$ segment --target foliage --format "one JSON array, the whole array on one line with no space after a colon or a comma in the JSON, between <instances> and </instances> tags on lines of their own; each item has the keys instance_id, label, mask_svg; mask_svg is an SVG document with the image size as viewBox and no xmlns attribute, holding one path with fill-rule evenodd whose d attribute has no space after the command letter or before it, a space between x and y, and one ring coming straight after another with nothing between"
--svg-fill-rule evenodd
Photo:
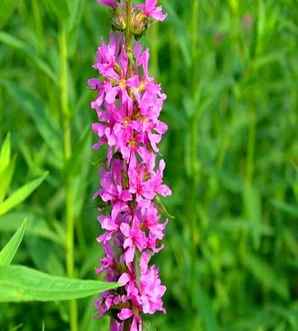
<instances>
[{"instance_id":1,"label":"foliage","mask_svg":"<svg viewBox=\"0 0 298 331\"><path fill-rule=\"evenodd\" d=\"M118 284L92 280L82 280L64 277L53 276L22 266L11 265L24 236L25 232L26 221L24 221L6 245L0 250L0 303L15 302L26 302L38 301L42 302L55 301L62 301L83 298L93 295L118 287ZM4 215L14 207L24 201L43 181L47 176L46 174L41 177L32 181L18 189L0 203L0 216ZM11 150L10 135L7 136L0 151L0 162L2 180L1 199L5 198L14 170L14 164L11 163Z\"/></svg>"},{"instance_id":2,"label":"foliage","mask_svg":"<svg viewBox=\"0 0 298 331\"><path fill-rule=\"evenodd\" d=\"M163 279L167 285L167 315L157 317L147 326L147 330L248 331L294 331L298 329L297 273L298 269L298 172L297 112L298 50L298 8L295 0L218 1L194 0L162 0L162 4L168 10L168 21L161 27L153 25L146 40L152 50L151 69L161 82L168 95L163 119L170 127L161 152L168 164L166 182L171 185L174 195L160 204L161 211L170 218L165 249L158 259ZM94 279L101 252L94 235L98 232L96 204L91 198L96 186L97 170L103 158L92 153L89 129L92 117L88 104L92 97L86 86L87 78L91 76L94 48L100 37L109 31L108 11L96 5L96 1L76 0L10 1L0 1L0 136L4 147L9 145L7 133L11 132L11 149L17 158L5 147L0 156L0 206L25 184L48 173L42 184L23 202L0 217L0 246L4 246L26 217L28 221L24 242L16 255L16 262L55 275ZM0 330L41 330L44 321L44 330L67 330L69 318L68 306L60 303L32 304L1 304ZM92 301L78 301L80 331L107 330L107 321L94 321L95 311ZM6 166L8 158L11 166Z\"/></svg>"}]
</instances>

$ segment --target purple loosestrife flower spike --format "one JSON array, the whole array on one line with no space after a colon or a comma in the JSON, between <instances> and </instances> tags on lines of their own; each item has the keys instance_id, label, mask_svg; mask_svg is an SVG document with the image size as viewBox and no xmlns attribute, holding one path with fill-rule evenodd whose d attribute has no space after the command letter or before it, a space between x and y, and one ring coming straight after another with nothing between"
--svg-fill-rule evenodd
<instances>
[{"instance_id":1,"label":"purple loosestrife flower spike","mask_svg":"<svg viewBox=\"0 0 298 331\"><path fill-rule=\"evenodd\" d=\"M167 220L161 220L156 200L158 196L170 196L171 189L162 181L165 168L165 161L159 158L159 144L168 127L159 118L166 96L159 85L149 73L149 50L143 48L139 42L131 43L132 33L138 38L148 25L150 18L160 21L164 20L166 16L161 7L157 6L157 0L147 0L141 4L130 6L127 1L105 0L96 0L101 4L111 7L114 14L124 22L118 32L111 33L107 43L102 42L98 48L94 68L98 71L100 78L93 78L88 81L89 87L97 93L96 99L91 102L91 108L96 112L97 121L91 125L97 139L93 147L97 149L104 145L108 146L105 164L99 172L100 184L95 196L103 201L106 205L98 219L103 232L97 239L102 246L104 254L97 269L97 273L104 273L107 280L117 282L122 286L118 289L105 292L97 301L97 309L100 316L111 314L111 331L143 331L143 315L165 312L162 298L167 288L161 282L158 268L150 263L151 257L163 248L162 241L164 237Z\"/></svg>"}]
</instances>

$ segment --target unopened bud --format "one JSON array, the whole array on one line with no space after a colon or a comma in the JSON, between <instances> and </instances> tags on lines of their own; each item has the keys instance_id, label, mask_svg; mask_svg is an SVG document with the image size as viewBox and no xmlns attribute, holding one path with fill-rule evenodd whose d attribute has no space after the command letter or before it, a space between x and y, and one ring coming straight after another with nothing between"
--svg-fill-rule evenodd
<instances>
[{"instance_id":1,"label":"unopened bud","mask_svg":"<svg viewBox=\"0 0 298 331\"><path fill-rule=\"evenodd\" d=\"M112 25L114 30L119 31L124 31L126 28L126 17L123 11L119 6L114 12L113 18L112 21Z\"/></svg>"},{"instance_id":2,"label":"unopened bud","mask_svg":"<svg viewBox=\"0 0 298 331\"><path fill-rule=\"evenodd\" d=\"M137 9L135 9L134 11L133 9L131 20L131 31L136 37L140 37L144 32L147 28L148 23L148 19L144 14L143 12Z\"/></svg>"}]
</instances>

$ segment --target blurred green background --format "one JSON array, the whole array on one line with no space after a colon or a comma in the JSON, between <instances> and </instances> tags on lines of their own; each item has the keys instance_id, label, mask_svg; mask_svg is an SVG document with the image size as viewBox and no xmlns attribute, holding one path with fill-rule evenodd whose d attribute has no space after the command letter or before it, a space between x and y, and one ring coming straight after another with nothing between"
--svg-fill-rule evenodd
<instances>
[{"instance_id":1,"label":"blurred green background","mask_svg":"<svg viewBox=\"0 0 298 331\"><path fill-rule=\"evenodd\" d=\"M297 138L298 82L298 4L296 0L192 0L162 0L162 4L168 10L168 19L165 23L151 26L143 41L151 50L151 70L169 96L162 117L169 125L169 131L162 145L161 155L167 160L166 182L173 188L173 196L163 201L167 212L171 215L164 250L156 259L168 289L166 296L167 315L159 315L149 319L145 330L178 331L251 331L298 331L298 142ZM94 153L90 147L95 138L90 132L90 124L94 118L88 104L94 96L86 86L87 79L96 75L91 67L99 41L107 36L110 29L110 12L92 0L0 0L0 144L10 131L16 167L10 191L49 170L49 177L22 205L0 219L0 243L2 247L26 216L30 223L23 243L17 255L17 262L56 275L66 275L66 237L71 236L71 224L74 220L74 276L93 279L102 252L95 239L100 229L96 220L97 207L91 196L98 186L98 170L105 152ZM34 330L68 331L68 303L35 304L0 304L0 330ZM107 330L108 320L95 320L94 299L78 301L80 331Z\"/></svg>"}]
</instances>

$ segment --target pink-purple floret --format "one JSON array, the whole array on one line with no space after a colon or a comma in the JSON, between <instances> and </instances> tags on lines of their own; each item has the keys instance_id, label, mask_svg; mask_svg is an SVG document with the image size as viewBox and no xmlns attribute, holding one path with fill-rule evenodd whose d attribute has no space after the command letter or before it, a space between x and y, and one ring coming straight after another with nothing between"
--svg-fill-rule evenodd
<instances>
[{"instance_id":1,"label":"pink-purple floret","mask_svg":"<svg viewBox=\"0 0 298 331\"><path fill-rule=\"evenodd\" d=\"M143 329L142 314L152 314L165 311L162 298L167 288L161 284L158 267L149 264L152 256L164 247L161 242L164 236L167 220L161 220L156 200L157 196L167 196L171 194L169 187L163 183L163 174L166 163L158 157L158 146L167 129L167 125L158 119L167 95L148 73L149 51L136 42L133 49L134 63L130 66L126 50L124 35L120 33L111 33L109 42L101 44L98 49L94 68L99 72L101 79L89 79L89 87L97 92L97 98L91 103L91 107L97 114L97 122L92 124L92 130L99 137L93 148L97 149L104 144L108 146L106 164L100 171L100 188L94 195L108 205L110 210L97 218L104 232L97 239L103 248L104 254L97 272L105 273L107 281L118 282L122 288L105 292L97 302L97 307L100 317L110 312L112 316L111 331L123 331L125 320L130 320L130 331L139 331ZM156 1L147 0L144 4L138 5L138 9L143 10L145 15L161 21L166 17L161 8L156 6ZM98 0L102 4L116 8L119 2L111 0Z\"/></svg>"}]
</instances>

